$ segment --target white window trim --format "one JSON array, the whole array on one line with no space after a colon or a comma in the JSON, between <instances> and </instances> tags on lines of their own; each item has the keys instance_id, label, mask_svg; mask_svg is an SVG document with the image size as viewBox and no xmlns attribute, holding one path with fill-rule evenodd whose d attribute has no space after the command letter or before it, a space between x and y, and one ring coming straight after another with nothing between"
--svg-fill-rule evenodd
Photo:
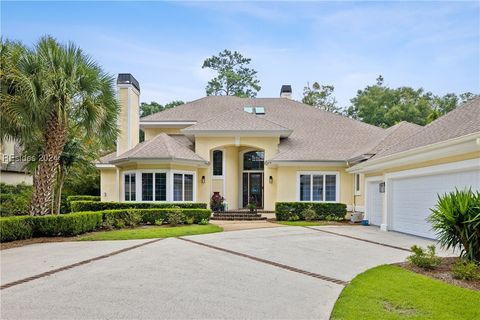
<instances>
[{"instance_id":1,"label":"white window trim","mask_svg":"<svg viewBox=\"0 0 480 320\"><path fill-rule=\"evenodd\" d=\"M196 172L192 171L175 170L159 169L143 169L141 170L136 170L124 171L122 174L122 196L121 198L123 202L167 202L165 203L172 202L178 203L189 202L196 202L197 196L197 176ZM160 200L156 200L144 201L142 193L142 173L166 173L166 200L162 201ZM184 174L189 174L193 175L193 201L173 201L173 173ZM135 190L136 194L136 201L125 200L125 174L135 174L135 178L136 186ZM153 199L155 199L155 176L153 179ZM182 179L182 199L184 194L184 184Z\"/></svg>"},{"instance_id":2,"label":"white window trim","mask_svg":"<svg viewBox=\"0 0 480 320\"><path fill-rule=\"evenodd\" d=\"M192 171L176 170L170 170L170 183L167 184L170 186L170 194L168 194L168 188L167 191L167 198L169 202L180 203L187 202L196 202L196 197L197 189L196 191L197 183L197 177L196 172ZM183 201L185 200L177 201L173 200L174 195L173 192L174 178L173 180L174 174L181 174L183 175L188 174L193 175L193 196L191 201ZM182 200L184 197L184 176L182 179Z\"/></svg>"},{"instance_id":3,"label":"white window trim","mask_svg":"<svg viewBox=\"0 0 480 320\"><path fill-rule=\"evenodd\" d=\"M336 171L297 171L296 194L296 198L298 202L311 202L332 203L338 203L340 198L340 172ZM336 201L314 201L312 200L308 201L304 201L300 200L300 175L311 175L309 176L316 175L336 175ZM310 182L311 186L310 187L310 199L313 199L313 190L312 183L313 185L313 180L311 177ZM325 199L326 187L325 189L326 180L324 177L323 182L323 199Z\"/></svg>"},{"instance_id":4,"label":"white window trim","mask_svg":"<svg viewBox=\"0 0 480 320\"><path fill-rule=\"evenodd\" d=\"M360 196L361 194L361 184L362 178L360 173L356 173L355 175L354 173L354 195L356 196ZM357 189L357 184L358 186L359 189ZM356 180L358 179L359 181Z\"/></svg>"},{"instance_id":5,"label":"white window trim","mask_svg":"<svg viewBox=\"0 0 480 320\"><path fill-rule=\"evenodd\" d=\"M212 175L212 179L216 179L220 180L221 179L225 179L225 171L226 167L225 153L226 155L225 149L215 149L211 151L212 164L211 169ZM216 151L221 151L222 153L222 175L214 175L214 165L213 152Z\"/></svg>"}]
</instances>

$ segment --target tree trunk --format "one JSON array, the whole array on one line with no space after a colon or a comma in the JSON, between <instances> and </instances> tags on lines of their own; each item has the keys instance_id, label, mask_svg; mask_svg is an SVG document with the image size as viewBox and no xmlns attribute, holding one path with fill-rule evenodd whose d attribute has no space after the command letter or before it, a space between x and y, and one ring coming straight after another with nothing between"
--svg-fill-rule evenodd
<instances>
[{"instance_id":1,"label":"tree trunk","mask_svg":"<svg viewBox=\"0 0 480 320\"><path fill-rule=\"evenodd\" d=\"M34 174L34 190L29 210L30 215L45 215L51 213L51 204L57 168L59 164L59 159L65 145L67 132L65 124L59 121L57 113L53 111L47 124L47 129L45 135L45 139L41 157L37 168Z\"/></svg>"},{"instance_id":2,"label":"tree trunk","mask_svg":"<svg viewBox=\"0 0 480 320\"><path fill-rule=\"evenodd\" d=\"M55 199L54 214L60 214L61 212L61 206L62 192L66 175L66 170L62 167L60 165L59 170L57 177L57 189L55 195Z\"/></svg>"}]
</instances>

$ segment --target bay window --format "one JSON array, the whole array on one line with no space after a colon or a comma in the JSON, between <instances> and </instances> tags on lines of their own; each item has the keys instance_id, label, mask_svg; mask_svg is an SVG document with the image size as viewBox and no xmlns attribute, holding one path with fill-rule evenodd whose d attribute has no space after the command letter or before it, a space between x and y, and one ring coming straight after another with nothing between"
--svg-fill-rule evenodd
<instances>
[{"instance_id":1,"label":"bay window","mask_svg":"<svg viewBox=\"0 0 480 320\"><path fill-rule=\"evenodd\" d=\"M144 171L140 170L135 172L128 172L124 173L124 201L194 201L195 183L195 176L194 172L180 172L173 170L158 170Z\"/></svg>"},{"instance_id":2,"label":"bay window","mask_svg":"<svg viewBox=\"0 0 480 320\"><path fill-rule=\"evenodd\" d=\"M299 172L298 197L299 201L328 202L338 202L339 193L339 174L336 172Z\"/></svg>"}]
</instances>

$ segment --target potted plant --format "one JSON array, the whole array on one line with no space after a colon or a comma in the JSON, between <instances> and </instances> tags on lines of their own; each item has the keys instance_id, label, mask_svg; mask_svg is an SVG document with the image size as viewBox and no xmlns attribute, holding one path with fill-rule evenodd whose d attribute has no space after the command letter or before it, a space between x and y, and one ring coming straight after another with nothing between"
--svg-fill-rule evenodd
<instances>
[{"instance_id":1,"label":"potted plant","mask_svg":"<svg viewBox=\"0 0 480 320\"><path fill-rule=\"evenodd\" d=\"M225 199L221 196L219 192L214 192L214 193L211 199L210 206L213 212L224 212L225 208L224 201Z\"/></svg>"},{"instance_id":2,"label":"potted plant","mask_svg":"<svg viewBox=\"0 0 480 320\"><path fill-rule=\"evenodd\" d=\"M256 211L257 205L256 207L256 203L252 202L249 202L247 205L247 207L252 213Z\"/></svg>"}]
</instances>

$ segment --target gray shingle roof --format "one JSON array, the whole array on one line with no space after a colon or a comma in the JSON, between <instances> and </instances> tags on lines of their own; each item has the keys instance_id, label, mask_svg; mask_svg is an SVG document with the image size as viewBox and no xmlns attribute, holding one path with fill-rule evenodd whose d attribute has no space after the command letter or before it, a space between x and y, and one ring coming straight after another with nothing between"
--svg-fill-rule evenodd
<instances>
[{"instance_id":1,"label":"gray shingle roof","mask_svg":"<svg viewBox=\"0 0 480 320\"><path fill-rule=\"evenodd\" d=\"M282 132L290 134L291 130L273 122L261 116L248 113L242 110L235 109L223 113L214 117L213 118L183 129L182 132L186 134L194 132L211 131L259 131Z\"/></svg>"},{"instance_id":2,"label":"gray shingle roof","mask_svg":"<svg viewBox=\"0 0 480 320\"><path fill-rule=\"evenodd\" d=\"M456 138L470 134L480 132L480 97L471 100L463 105L458 107L452 111L434 121L428 125L422 128L408 138L401 140L397 143L377 153L373 158L379 158L401 152Z\"/></svg>"},{"instance_id":3,"label":"gray shingle roof","mask_svg":"<svg viewBox=\"0 0 480 320\"><path fill-rule=\"evenodd\" d=\"M270 160L287 161L345 161L361 147L382 135L385 129L380 128L336 114L315 108L296 101L285 98L242 98L230 96L209 96L183 105L142 118L141 121L188 121L207 122L225 113L238 111L243 112L243 108L249 106L260 106L265 108L265 115L257 116L247 114L247 116L257 117L293 131L289 137L281 140L279 147L279 154ZM234 118L230 122L218 123L220 125L226 125L241 128L243 120Z\"/></svg>"},{"instance_id":4,"label":"gray shingle roof","mask_svg":"<svg viewBox=\"0 0 480 320\"><path fill-rule=\"evenodd\" d=\"M119 156L109 160L110 163L116 163L133 159L178 160L182 160L206 163L207 161L198 155L187 146L183 138L179 139L173 138L164 133L160 133L160 134L149 140L143 142Z\"/></svg>"},{"instance_id":5,"label":"gray shingle roof","mask_svg":"<svg viewBox=\"0 0 480 320\"><path fill-rule=\"evenodd\" d=\"M408 122L403 121L385 130L382 135L379 135L378 138L374 139L363 147L358 150L351 158L352 159L366 155L372 156L384 150L401 141L402 141L416 133L416 132L422 128L422 126Z\"/></svg>"}]
</instances>

